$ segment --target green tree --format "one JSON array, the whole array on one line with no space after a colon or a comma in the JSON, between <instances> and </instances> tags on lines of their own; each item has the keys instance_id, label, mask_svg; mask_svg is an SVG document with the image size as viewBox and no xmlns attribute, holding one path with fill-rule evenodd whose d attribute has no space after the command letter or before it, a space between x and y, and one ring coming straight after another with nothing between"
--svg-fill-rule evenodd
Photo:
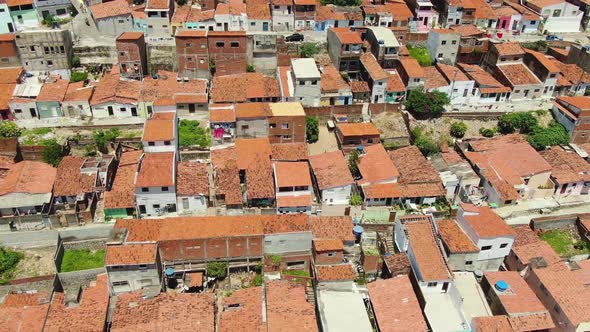
<instances>
[{"instance_id":1,"label":"green tree","mask_svg":"<svg viewBox=\"0 0 590 332\"><path fill-rule=\"evenodd\" d=\"M2 275L16 267L19 261L23 258L23 254L4 247L0 247L0 275Z\"/></svg>"},{"instance_id":2,"label":"green tree","mask_svg":"<svg viewBox=\"0 0 590 332\"><path fill-rule=\"evenodd\" d=\"M121 133L119 129L116 128L112 128L105 131L101 129L102 130L96 130L93 132L93 136L95 144L100 151L104 153L108 153L108 144L114 141L119 137Z\"/></svg>"},{"instance_id":3,"label":"green tree","mask_svg":"<svg viewBox=\"0 0 590 332\"><path fill-rule=\"evenodd\" d=\"M444 106L450 103L449 97L446 93L437 91L429 92L423 92L419 89L415 89L411 91L409 96L404 103L405 108L417 116L422 117L428 117L437 116L444 111Z\"/></svg>"},{"instance_id":4,"label":"green tree","mask_svg":"<svg viewBox=\"0 0 590 332\"><path fill-rule=\"evenodd\" d=\"M423 47L414 47L410 45L406 45L409 53L412 58L416 59L420 66L424 67L431 66L432 62L429 54L427 48Z\"/></svg>"},{"instance_id":5,"label":"green tree","mask_svg":"<svg viewBox=\"0 0 590 332\"><path fill-rule=\"evenodd\" d=\"M490 129L482 127L479 130L480 135L484 136L489 138L494 136L495 135L495 131L494 129Z\"/></svg>"},{"instance_id":6,"label":"green tree","mask_svg":"<svg viewBox=\"0 0 590 332\"><path fill-rule=\"evenodd\" d=\"M316 43L306 42L307 43L303 43L300 49L300 56L304 58L313 58L314 56L315 55L319 53L320 49L318 45Z\"/></svg>"},{"instance_id":7,"label":"green tree","mask_svg":"<svg viewBox=\"0 0 590 332\"><path fill-rule=\"evenodd\" d=\"M362 205L362 198L360 195L356 194L352 194L349 201L350 205L354 206L358 206Z\"/></svg>"},{"instance_id":8,"label":"green tree","mask_svg":"<svg viewBox=\"0 0 590 332\"><path fill-rule=\"evenodd\" d=\"M319 137L319 122L317 117L311 116L307 116L306 119L306 137L307 143L314 143L318 141Z\"/></svg>"},{"instance_id":9,"label":"green tree","mask_svg":"<svg viewBox=\"0 0 590 332\"><path fill-rule=\"evenodd\" d=\"M360 172L358 167L358 163L360 159L359 153L357 149L354 149L350 154L348 158L348 163L349 169L354 178L359 178L360 176Z\"/></svg>"},{"instance_id":10,"label":"green tree","mask_svg":"<svg viewBox=\"0 0 590 332\"><path fill-rule=\"evenodd\" d=\"M75 82L86 81L88 78L88 74L87 72L83 72L74 71L71 75L70 82Z\"/></svg>"},{"instance_id":11,"label":"green tree","mask_svg":"<svg viewBox=\"0 0 590 332\"><path fill-rule=\"evenodd\" d=\"M467 126L465 123L461 121L456 121L458 122L453 122L450 128L450 133L453 137L458 138L463 138L467 130Z\"/></svg>"},{"instance_id":12,"label":"green tree","mask_svg":"<svg viewBox=\"0 0 590 332\"><path fill-rule=\"evenodd\" d=\"M54 139L44 140L41 144L45 147L44 148L42 154L43 161L56 167L57 167L63 158L63 147Z\"/></svg>"},{"instance_id":13,"label":"green tree","mask_svg":"<svg viewBox=\"0 0 590 332\"><path fill-rule=\"evenodd\" d=\"M71 63L72 61L72 66L73 68L80 67L81 63L80 61L80 57L75 55L73 57L72 55Z\"/></svg>"},{"instance_id":14,"label":"green tree","mask_svg":"<svg viewBox=\"0 0 590 332\"><path fill-rule=\"evenodd\" d=\"M538 127L538 121L532 112L519 112L517 113L510 113L502 115L498 121L498 129L502 134L506 134L513 133L517 130L523 134L527 134L531 132Z\"/></svg>"},{"instance_id":15,"label":"green tree","mask_svg":"<svg viewBox=\"0 0 590 332\"><path fill-rule=\"evenodd\" d=\"M554 121L552 121L547 128L538 127L528 136L528 140L531 145L537 150L544 150L547 146L564 145L569 144L570 138L569 134L564 126Z\"/></svg>"},{"instance_id":16,"label":"green tree","mask_svg":"<svg viewBox=\"0 0 590 332\"><path fill-rule=\"evenodd\" d=\"M247 66L247 72L255 72L255 67L253 65L249 64Z\"/></svg>"},{"instance_id":17,"label":"green tree","mask_svg":"<svg viewBox=\"0 0 590 332\"><path fill-rule=\"evenodd\" d=\"M0 121L0 138L6 138L17 137L21 135L22 131L15 123L11 121L3 120L4 121Z\"/></svg>"},{"instance_id":18,"label":"green tree","mask_svg":"<svg viewBox=\"0 0 590 332\"><path fill-rule=\"evenodd\" d=\"M228 263L227 262L223 262L217 261L219 262L209 262L207 265L207 274L209 277L220 278L225 278L227 274Z\"/></svg>"},{"instance_id":19,"label":"green tree","mask_svg":"<svg viewBox=\"0 0 590 332\"><path fill-rule=\"evenodd\" d=\"M530 42L522 43L522 46L525 48L540 52L546 52L548 48L548 44L547 41L543 40L538 40L534 42Z\"/></svg>"},{"instance_id":20,"label":"green tree","mask_svg":"<svg viewBox=\"0 0 590 332\"><path fill-rule=\"evenodd\" d=\"M179 137L179 145L182 147L193 146L197 146L203 148L209 147L211 144L211 137L210 133L209 128L203 128L199 126L199 122L194 120L186 120L184 119L180 121L178 129Z\"/></svg>"},{"instance_id":21,"label":"green tree","mask_svg":"<svg viewBox=\"0 0 590 332\"><path fill-rule=\"evenodd\" d=\"M414 140L414 144L421 152L425 156L429 156L435 153L440 152L440 148L438 144L432 139L424 134L420 128L416 128L413 132Z\"/></svg>"}]
</instances>

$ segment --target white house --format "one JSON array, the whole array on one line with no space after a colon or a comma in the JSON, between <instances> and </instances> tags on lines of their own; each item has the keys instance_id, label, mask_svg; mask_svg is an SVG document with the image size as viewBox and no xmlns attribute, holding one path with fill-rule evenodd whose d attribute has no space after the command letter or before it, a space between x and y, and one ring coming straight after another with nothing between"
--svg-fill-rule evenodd
<instances>
[{"instance_id":1,"label":"white house","mask_svg":"<svg viewBox=\"0 0 590 332\"><path fill-rule=\"evenodd\" d=\"M151 38L171 38L171 19L174 9L174 4L171 0L165 1L153 1L147 0L145 9L147 28L147 35Z\"/></svg>"},{"instance_id":2,"label":"white house","mask_svg":"<svg viewBox=\"0 0 590 332\"><path fill-rule=\"evenodd\" d=\"M176 160L174 152L162 152L158 153L148 153L144 154L138 166L135 182L135 192L138 214L140 217L149 216L158 216L177 212L176 187Z\"/></svg>"},{"instance_id":3,"label":"white house","mask_svg":"<svg viewBox=\"0 0 590 332\"><path fill-rule=\"evenodd\" d=\"M543 21L539 26L539 31L543 33L554 33L575 32L579 32L581 22L584 12L577 6L564 0L530 0L525 1L525 5L532 10L542 16Z\"/></svg>"},{"instance_id":4,"label":"white house","mask_svg":"<svg viewBox=\"0 0 590 332\"><path fill-rule=\"evenodd\" d=\"M311 165L313 177L320 197L323 204L332 205L340 205L349 204L352 188L354 184L354 180L349 170L347 161L341 150L310 156L309 159Z\"/></svg>"},{"instance_id":5,"label":"white house","mask_svg":"<svg viewBox=\"0 0 590 332\"><path fill-rule=\"evenodd\" d=\"M505 257L509 254L515 239L516 235L515 231L499 216L488 206L477 206L465 203L461 203L457 215L457 222L461 228L479 249L479 253L476 261L472 262L476 269L483 271L497 271L502 264Z\"/></svg>"},{"instance_id":6,"label":"white house","mask_svg":"<svg viewBox=\"0 0 590 332\"><path fill-rule=\"evenodd\" d=\"M41 89L41 84L27 84L17 84L13 92L12 97L9 101L9 108L14 118L18 120L29 119L38 119L38 112L36 102L36 98L39 94Z\"/></svg>"},{"instance_id":7,"label":"white house","mask_svg":"<svg viewBox=\"0 0 590 332\"><path fill-rule=\"evenodd\" d=\"M371 89L371 103L385 103L386 89L390 75L381 67L372 53L364 53L360 58L361 66L362 64L361 76L368 82Z\"/></svg>"},{"instance_id":8,"label":"white house","mask_svg":"<svg viewBox=\"0 0 590 332\"><path fill-rule=\"evenodd\" d=\"M205 213L208 207L209 189L208 164L204 163L190 162L178 162L177 191L176 193L178 210L179 214L183 214L190 215L194 214Z\"/></svg>"},{"instance_id":9,"label":"white house","mask_svg":"<svg viewBox=\"0 0 590 332\"><path fill-rule=\"evenodd\" d=\"M107 74L99 81L90 100L90 104L93 116L97 118L114 118L139 117L138 102L141 90L141 82L134 80L119 80L119 75L111 74Z\"/></svg>"},{"instance_id":10,"label":"white house","mask_svg":"<svg viewBox=\"0 0 590 332\"><path fill-rule=\"evenodd\" d=\"M475 89L475 81L469 78L457 67L440 63L436 65L436 69L438 70L448 83L444 92L449 96L450 104L455 105L467 104L471 102L473 98L473 92Z\"/></svg>"},{"instance_id":11,"label":"white house","mask_svg":"<svg viewBox=\"0 0 590 332\"><path fill-rule=\"evenodd\" d=\"M293 0L271 0L270 6L271 4L272 26L272 30L278 32L293 31L295 27L295 22L294 7Z\"/></svg>"},{"instance_id":12,"label":"white house","mask_svg":"<svg viewBox=\"0 0 590 332\"><path fill-rule=\"evenodd\" d=\"M301 102L305 106L320 106L321 88L320 79L321 81L321 75L313 58L303 58L299 59L291 59L291 79L293 82L294 89L293 100Z\"/></svg>"},{"instance_id":13,"label":"white house","mask_svg":"<svg viewBox=\"0 0 590 332\"><path fill-rule=\"evenodd\" d=\"M90 105L90 100L92 96L94 88L93 86L88 86L84 87L84 82L69 83L66 94L62 102L62 108L65 116L76 118L81 118L79 117L87 118L92 116L92 111Z\"/></svg>"},{"instance_id":14,"label":"white house","mask_svg":"<svg viewBox=\"0 0 590 332\"><path fill-rule=\"evenodd\" d=\"M248 24L248 19L247 15L246 6L242 1L238 0L231 0L227 3L219 3L216 9L214 18L217 26L223 27L223 31L246 31Z\"/></svg>"},{"instance_id":15,"label":"white house","mask_svg":"<svg viewBox=\"0 0 590 332\"><path fill-rule=\"evenodd\" d=\"M273 169L275 184L276 201L277 209L277 213L281 214L292 213L311 213L312 197L312 186L308 163L306 162L274 162Z\"/></svg>"},{"instance_id":16,"label":"white house","mask_svg":"<svg viewBox=\"0 0 590 332\"><path fill-rule=\"evenodd\" d=\"M178 148L177 131L177 125L176 114L173 112L155 112L150 119L146 120L142 137L143 150L147 153L168 152L176 152Z\"/></svg>"},{"instance_id":17,"label":"white house","mask_svg":"<svg viewBox=\"0 0 590 332\"><path fill-rule=\"evenodd\" d=\"M133 20L129 4L124 0L115 0L113 1L101 3L90 6L90 11L96 27L101 34L115 37L120 35L121 33L134 31Z\"/></svg>"}]
</instances>

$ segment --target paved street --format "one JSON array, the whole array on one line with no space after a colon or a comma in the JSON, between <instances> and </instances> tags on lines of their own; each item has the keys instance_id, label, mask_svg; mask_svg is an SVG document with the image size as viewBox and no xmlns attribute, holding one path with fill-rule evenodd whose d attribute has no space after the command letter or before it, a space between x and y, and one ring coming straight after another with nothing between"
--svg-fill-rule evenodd
<instances>
[{"instance_id":1,"label":"paved street","mask_svg":"<svg viewBox=\"0 0 590 332\"><path fill-rule=\"evenodd\" d=\"M57 235L60 234L62 238L69 238L81 240L83 239L102 238L109 237L114 224L96 224L66 229L54 230L32 231L10 232L4 232L0 233L0 246L15 247L23 249L36 248L42 247L55 246L57 242Z\"/></svg>"}]
</instances>

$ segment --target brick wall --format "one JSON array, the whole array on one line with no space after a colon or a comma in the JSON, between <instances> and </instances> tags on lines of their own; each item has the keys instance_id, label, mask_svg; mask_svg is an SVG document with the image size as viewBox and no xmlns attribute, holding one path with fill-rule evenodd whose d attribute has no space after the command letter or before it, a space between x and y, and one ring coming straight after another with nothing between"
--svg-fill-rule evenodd
<instances>
[{"instance_id":1,"label":"brick wall","mask_svg":"<svg viewBox=\"0 0 590 332\"><path fill-rule=\"evenodd\" d=\"M213 259L233 258L242 257L259 257L263 255L262 250L262 236L252 236L250 237L218 238L212 239L199 239L185 240L161 241L159 245L162 256L162 260L168 262L176 260L187 261L205 261Z\"/></svg>"},{"instance_id":2,"label":"brick wall","mask_svg":"<svg viewBox=\"0 0 590 332\"><path fill-rule=\"evenodd\" d=\"M197 70L207 72L209 71L209 60L207 48L208 46L207 39L204 35L203 37L176 37L176 51L178 58L178 69L179 73L183 73L186 70L190 70L194 71Z\"/></svg>"},{"instance_id":3,"label":"brick wall","mask_svg":"<svg viewBox=\"0 0 590 332\"><path fill-rule=\"evenodd\" d=\"M369 109L372 115L377 115L386 112L397 112L401 111L401 103L392 104L386 103L381 103L379 104L369 104Z\"/></svg>"},{"instance_id":4,"label":"brick wall","mask_svg":"<svg viewBox=\"0 0 590 332\"><path fill-rule=\"evenodd\" d=\"M531 219L529 226L535 231L540 230L550 230L562 228L566 226L576 224L578 219L578 215L569 215L555 216L535 218Z\"/></svg>"},{"instance_id":5,"label":"brick wall","mask_svg":"<svg viewBox=\"0 0 590 332\"><path fill-rule=\"evenodd\" d=\"M292 142L299 142L297 143L305 142L306 136L306 121L304 116L282 116L278 117L269 117L268 120L269 124L276 124L275 128L269 128L268 136L271 143ZM284 123L288 124L288 128L283 130L282 126ZM290 138L283 138L287 136Z\"/></svg>"},{"instance_id":6,"label":"brick wall","mask_svg":"<svg viewBox=\"0 0 590 332\"><path fill-rule=\"evenodd\" d=\"M324 265L337 264L342 263L343 259L343 251L330 251L332 252L328 252L314 253L314 263L317 265ZM333 254L333 256L329 256L329 254Z\"/></svg>"},{"instance_id":7,"label":"brick wall","mask_svg":"<svg viewBox=\"0 0 590 332\"><path fill-rule=\"evenodd\" d=\"M246 72L247 62L247 39L245 33L241 34L235 33L210 33L207 39L209 56L215 63L216 70L215 75L226 75L242 73Z\"/></svg>"}]
</instances>

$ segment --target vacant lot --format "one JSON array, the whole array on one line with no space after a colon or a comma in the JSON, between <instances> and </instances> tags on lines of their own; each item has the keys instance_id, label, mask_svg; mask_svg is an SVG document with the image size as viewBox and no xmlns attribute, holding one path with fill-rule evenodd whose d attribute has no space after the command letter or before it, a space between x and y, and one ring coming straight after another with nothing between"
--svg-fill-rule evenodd
<instances>
[{"instance_id":1,"label":"vacant lot","mask_svg":"<svg viewBox=\"0 0 590 332\"><path fill-rule=\"evenodd\" d=\"M545 241L561 256L570 256L590 253L590 245L586 242L582 240L574 227L570 228L556 230L552 230L544 232L540 235L541 239Z\"/></svg>"},{"instance_id":2,"label":"vacant lot","mask_svg":"<svg viewBox=\"0 0 590 332\"><path fill-rule=\"evenodd\" d=\"M338 150L338 145L334 131L329 131L325 125L319 124L319 137L317 142L308 145L308 150L310 155L315 155Z\"/></svg>"},{"instance_id":3,"label":"vacant lot","mask_svg":"<svg viewBox=\"0 0 590 332\"><path fill-rule=\"evenodd\" d=\"M79 250L66 250L64 255L60 269L60 272L67 272L84 270L98 268L104 266L105 251L104 249L93 251L85 249L81 249Z\"/></svg>"},{"instance_id":4,"label":"vacant lot","mask_svg":"<svg viewBox=\"0 0 590 332\"><path fill-rule=\"evenodd\" d=\"M43 248L39 248L20 251L24 256L17 265L13 273L13 279L27 278L48 275L55 274L56 271L53 259L55 252L55 247L47 247Z\"/></svg>"}]
</instances>

